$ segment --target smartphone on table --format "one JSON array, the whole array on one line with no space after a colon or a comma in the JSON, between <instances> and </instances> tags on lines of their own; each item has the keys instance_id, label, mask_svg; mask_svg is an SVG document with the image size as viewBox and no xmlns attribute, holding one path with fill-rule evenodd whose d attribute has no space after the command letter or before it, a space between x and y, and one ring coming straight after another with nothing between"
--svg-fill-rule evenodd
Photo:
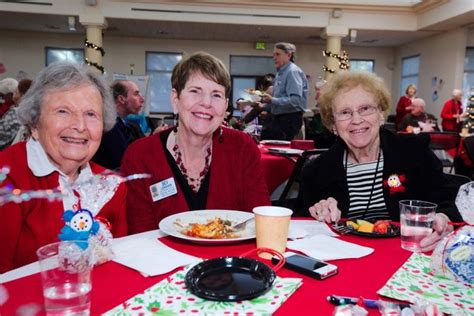
<instances>
[{"instance_id":1,"label":"smartphone on table","mask_svg":"<svg viewBox=\"0 0 474 316\"><path fill-rule=\"evenodd\" d=\"M314 278L319 280L323 280L338 273L338 269L337 266L303 255L292 252L285 252L283 255L286 260L284 267L288 269ZM272 261L275 264L279 262L278 258L274 257L273 256Z\"/></svg>"}]
</instances>

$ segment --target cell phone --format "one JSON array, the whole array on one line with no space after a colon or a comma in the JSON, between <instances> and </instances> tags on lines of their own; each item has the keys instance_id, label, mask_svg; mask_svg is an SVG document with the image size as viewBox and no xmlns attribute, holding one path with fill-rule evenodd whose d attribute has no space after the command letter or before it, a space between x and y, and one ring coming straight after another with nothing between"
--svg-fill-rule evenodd
<instances>
[{"instance_id":1,"label":"cell phone","mask_svg":"<svg viewBox=\"0 0 474 316\"><path fill-rule=\"evenodd\" d=\"M338 269L337 266L306 256L302 255L292 252L285 252L283 255L286 260L284 267L319 280L323 280L338 273ZM271 261L275 264L279 262L278 257L273 257Z\"/></svg>"}]
</instances>

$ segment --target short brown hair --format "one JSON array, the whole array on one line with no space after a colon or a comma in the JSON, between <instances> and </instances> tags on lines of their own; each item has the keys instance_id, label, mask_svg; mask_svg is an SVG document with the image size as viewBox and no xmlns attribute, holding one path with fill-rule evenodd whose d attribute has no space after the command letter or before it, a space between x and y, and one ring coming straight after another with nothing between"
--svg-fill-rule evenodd
<instances>
[{"instance_id":1,"label":"short brown hair","mask_svg":"<svg viewBox=\"0 0 474 316\"><path fill-rule=\"evenodd\" d=\"M409 84L406 89L405 92L405 94L408 94L408 91L410 88L414 88L415 90L415 94L417 90L417 88L415 84Z\"/></svg>"},{"instance_id":2,"label":"short brown hair","mask_svg":"<svg viewBox=\"0 0 474 316\"><path fill-rule=\"evenodd\" d=\"M321 117L323 124L331 131L334 124L333 107L334 99L341 93L350 89L360 86L365 90L373 94L378 107L383 113L386 118L390 109L391 101L391 96L382 79L374 74L363 71L345 71L334 74L323 87L321 93L318 104L319 104Z\"/></svg>"},{"instance_id":3,"label":"short brown hair","mask_svg":"<svg viewBox=\"0 0 474 316\"><path fill-rule=\"evenodd\" d=\"M30 87L32 83L32 80L30 79L23 79L19 81L18 86L17 88L21 95L23 95L27 92Z\"/></svg>"},{"instance_id":4,"label":"short brown hair","mask_svg":"<svg viewBox=\"0 0 474 316\"><path fill-rule=\"evenodd\" d=\"M231 82L229 73L221 60L205 52L197 52L180 61L173 69L171 80L172 87L177 91L178 97L184 88L186 83L193 74L201 74L206 78L224 86L226 97L228 97L230 93Z\"/></svg>"}]
</instances>

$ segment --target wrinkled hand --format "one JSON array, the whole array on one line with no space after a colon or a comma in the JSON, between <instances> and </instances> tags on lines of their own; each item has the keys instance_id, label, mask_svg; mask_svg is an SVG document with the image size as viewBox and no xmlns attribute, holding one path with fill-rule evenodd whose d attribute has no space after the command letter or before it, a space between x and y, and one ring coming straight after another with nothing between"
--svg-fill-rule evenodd
<instances>
[{"instance_id":1,"label":"wrinkled hand","mask_svg":"<svg viewBox=\"0 0 474 316\"><path fill-rule=\"evenodd\" d=\"M266 103L270 103L272 100L272 96L268 94L264 94L261 98L261 102Z\"/></svg>"},{"instance_id":2,"label":"wrinkled hand","mask_svg":"<svg viewBox=\"0 0 474 316\"><path fill-rule=\"evenodd\" d=\"M326 223L337 222L341 219L341 212L337 206L337 202L334 198L330 197L327 200L323 199L318 202L309 208L309 211L312 217L319 221L326 222Z\"/></svg>"},{"instance_id":3,"label":"wrinkled hand","mask_svg":"<svg viewBox=\"0 0 474 316\"><path fill-rule=\"evenodd\" d=\"M152 134L155 134L165 130L169 128L170 127L166 124L163 124L161 125L154 130Z\"/></svg>"},{"instance_id":4,"label":"wrinkled hand","mask_svg":"<svg viewBox=\"0 0 474 316\"><path fill-rule=\"evenodd\" d=\"M445 214L441 213L436 213L433 224L433 232L429 235L420 241L420 245L421 251L425 252L433 250L436 246L439 241L445 236L453 231L453 226L449 224L449 218Z\"/></svg>"}]
</instances>

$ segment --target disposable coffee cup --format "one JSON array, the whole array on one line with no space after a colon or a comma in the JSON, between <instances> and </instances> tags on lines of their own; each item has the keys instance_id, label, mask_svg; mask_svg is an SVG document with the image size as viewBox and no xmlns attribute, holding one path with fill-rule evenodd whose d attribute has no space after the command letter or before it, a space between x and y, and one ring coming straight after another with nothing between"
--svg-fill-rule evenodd
<instances>
[{"instance_id":1,"label":"disposable coffee cup","mask_svg":"<svg viewBox=\"0 0 474 316\"><path fill-rule=\"evenodd\" d=\"M253 209L253 213L255 214L256 236L256 243L258 248L269 248L281 253L285 252L287 242L290 219L293 212L287 208L272 206L261 206ZM265 259L271 259L272 255L263 251L259 256Z\"/></svg>"}]
</instances>

